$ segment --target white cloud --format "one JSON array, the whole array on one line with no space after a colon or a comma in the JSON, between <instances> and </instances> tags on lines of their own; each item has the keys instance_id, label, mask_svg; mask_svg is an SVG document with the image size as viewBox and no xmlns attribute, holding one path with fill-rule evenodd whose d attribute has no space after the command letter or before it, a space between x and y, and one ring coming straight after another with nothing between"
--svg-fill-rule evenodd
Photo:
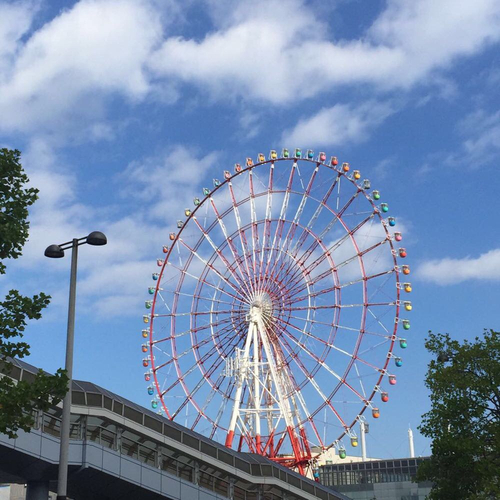
<instances>
[{"instance_id":1,"label":"white cloud","mask_svg":"<svg viewBox=\"0 0 500 500\"><path fill-rule=\"evenodd\" d=\"M388 103L378 103L374 101L369 101L357 106L342 104L337 104L333 107L321 109L318 113L309 118L300 120L294 128L283 133L282 142L289 145L320 146L333 146L343 144L347 142L361 142L367 138L372 129L384 121L388 116L394 112L392 105Z\"/></svg>"},{"instance_id":2,"label":"white cloud","mask_svg":"<svg viewBox=\"0 0 500 500\"><path fill-rule=\"evenodd\" d=\"M217 160L217 152L209 152L204 155L199 155L197 151L178 145L171 148L166 154L155 157L147 158L139 162L132 162L122 175L121 179L126 182L122 194L139 199L146 203L146 207L149 214L163 221L172 221L182 218L184 208L191 207L195 196L201 197L201 183L208 171L212 169L213 177L223 178L222 168L216 172L213 168Z\"/></svg>"},{"instance_id":3,"label":"white cloud","mask_svg":"<svg viewBox=\"0 0 500 500\"><path fill-rule=\"evenodd\" d=\"M468 257L457 259L445 258L438 260L431 260L421 265L417 270L417 276L421 279L443 285L451 285L460 283L467 280L500 280L500 249L494 249L482 254L478 258Z\"/></svg>"},{"instance_id":4,"label":"white cloud","mask_svg":"<svg viewBox=\"0 0 500 500\"><path fill-rule=\"evenodd\" d=\"M88 207L84 207L77 202L76 176L68 172L69 168L58 159L52 147L46 140L38 138L32 140L22 158L22 162L30 180L30 184L39 190L39 198L30 212L30 234L29 239L23 250L22 266L29 267L38 266L44 258L43 253L47 245L53 243L61 243L79 234L83 230L85 221L92 217L93 211Z\"/></svg>"},{"instance_id":5,"label":"white cloud","mask_svg":"<svg viewBox=\"0 0 500 500\"><path fill-rule=\"evenodd\" d=\"M78 202L78 185L74 176L65 172L70 169L60 161L48 141L39 138L32 141L23 158L23 163L30 179L30 184L39 189L39 198L30 212L30 238L23 251L23 258L9 264L11 271L8 278L16 280L16 273L30 273L30 287L41 288L53 296L49 317L56 318L67 306L67 285L70 251L66 252L65 262L44 257L44 250L50 244L68 241L75 237L82 237L94 230L101 230L107 235L108 244L102 247L92 248L85 246L80 249L78 266L79 282L78 288L79 308L105 317L139 315L142 310L146 288L151 278L151 272L155 270L155 259L161 255L161 248L167 237L166 221L158 227L146 219L148 206L138 202L138 208L132 203L118 216L113 217L110 207L98 208Z\"/></svg>"},{"instance_id":6,"label":"white cloud","mask_svg":"<svg viewBox=\"0 0 500 500\"><path fill-rule=\"evenodd\" d=\"M373 42L395 50L401 49L405 59L397 67L398 72L393 75L398 85L410 85L428 74L434 69L447 66L457 57L470 55L484 48L487 44L497 42L500 37L500 6L496 0L479 0L472 2L468 0L419 0L390 0L387 8L369 30L369 36Z\"/></svg>"},{"instance_id":7,"label":"white cloud","mask_svg":"<svg viewBox=\"0 0 500 500\"><path fill-rule=\"evenodd\" d=\"M459 57L471 55L500 39L500 7L496 0L418 0L392 0L371 26L356 39L339 39L334 31L303 0L281 0L204 3L214 21L203 38L165 37L164 29L182 31L186 13L193 5L164 4L155 0L82 0L33 32L29 31L37 12L37 3L1 4L0 13L0 130L29 132L41 130L73 133L88 126L93 139L109 139L112 135L106 125L106 105L110 97L119 96L133 102L149 97L170 103L178 98L180 83L194 84L215 99L240 98L281 104L306 99L345 85L369 84L374 90L404 89L419 83L444 85L442 70L447 68ZM180 25L172 25L173 19L181 19Z\"/></svg>"},{"instance_id":8,"label":"white cloud","mask_svg":"<svg viewBox=\"0 0 500 500\"><path fill-rule=\"evenodd\" d=\"M174 229L176 219L184 219L184 207L193 206L193 197L201 194L201 186L206 173L215 163L217 156L213 151L202 156L184 146L173 146L165 156L131 163L117 181L127 203L118 216L110 205L101 208L78 202L78 186L75 175L65 173L69 168L61 162L48 142L40 138L33 141L22 159L32 184L41 191L30 215L31 224L29 241L23 250L24 257L12 266L14 279L16 272L29 272L35 285L42 287L53 296L50 316L54 318L67 307L67 278L69 262L64 263L43 257L44 250L50 243L59 243L83 236L94 230L102 230L108 238L108 245L92 249L84 245L80 250L78 268L79 277L78 292L80 309L100 317L127 316L139 316L144 308L145 292L151 281L151 273L157 270L155 259L163 257L162 246L168 243L168 231ZM222 172L213 175L222 177ZM65 261L70 257L68 251Z\"/></svg>"},{"instance_id":9,"label":"white cloud","mask_svg":"<svg viewBox=\"0 0 500 500\"><path fill-rule=\"evenodd\" d=\"M199 40L176 37L167 39L152 60L151 66L158 75L194 84L208 90L215 97L239 96L279 103L310 97L339 85L365 83L372 84L381 89L407 88L417 83L442 81L441 75L435 72L447 67L458 57L470 55L500 39L500 5L494 0L480 0L473 2L466 0L419 0L391 0L386 9L359 40L335 40L335 33L329 33L325 23L316 18L304 3L298 0L274 1L242 2L232 9L228 7L221 28Z\"/></svg>"},{"instance_id":10,"label":"white cloud","mask_svg":"<svg viewBox=\"0 0 500 500\"><path fill-rule=\"evenodd\" d=\"M468 115L459 125L460 133L467 138L462 145L461 151L457 154L451 154L446 158L446 163L453 165L468 165L476 168L490 163L498 159L500 152L500 111L488 113L481 109Z\"/></svg>"},{"instance_id":11,"label":"white cloud","mask_svg":"<svg viewBox=\"0 0 500 500\"><path fill-rule=\"evenodd\" d=\"M27 32L30 27L37 10L36 5L31 2L20 2L15 4L5 3L0 3L0 83L4 79L17 53L20 43L21 37Z\"/></svg>"},{"instance_id":12,"label":"white cloud","mask_svg":"<svg viewBox=\"0 0 500 500\"><path fill-rule=\"evenodd\" d=\"M19 27L12 32L9 53L17 53L9 68L4 67L0 79L0 111L2 118L0 125L1 129L30 131L38 129L41 124L49 128L60 127L62 122L68 126L77 121L80 128L82 124L77 118L99 117L102 113L103 98L108 94L117 93L133 100L143 98L149 91L150 83L143 67L154 46L161 40L162 30L158 17L146 1L138 0L82 0L71 9L65 11L33 33L26 42L19 41L19 35L27 30L27 19L14 20L14 25Z\"/></svg>"}]
</instances>

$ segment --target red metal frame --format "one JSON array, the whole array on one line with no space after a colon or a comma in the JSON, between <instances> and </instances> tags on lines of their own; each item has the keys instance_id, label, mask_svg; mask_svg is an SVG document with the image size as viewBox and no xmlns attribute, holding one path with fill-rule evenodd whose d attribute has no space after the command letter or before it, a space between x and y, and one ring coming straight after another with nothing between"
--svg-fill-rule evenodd
<instances>
[{"instance_id":1,"label":"red metal frame","mask_svg":"<svg viewBox=\"0 0 500 500\"><path fill-rule=\"evenodd\" d=\"M198 413L192 424L193 429L204 419L211 423L211 438L220 430L227 434L226 444L232 445L234 431L227 431L221 422L225 406L232 400L234 388L218 370L232 356L244 337L249 304L255 295L265 293L277 311L267 332L275 355L292 386L295 397L300 398L322 368L331 351L335 349L336 336L341 328L340 314L343 307L359 307L361 312L358 334L351 351L337 350L350 358L342 373L336 374L338 383L324 395L324 401L298 420L295 427L269 428L269 434L253 436L249 431L239 432L238 449L245 443L250 451L262 454L304 473L312 455L305 425L309 427L322 450L336 444L353 426L370 403L385 376L397 335L400 296L399 271L390 233L377 207L368 194L343 172L320 162L304 159L278 159L252 165L223 182L194 209L170 246L160 273L152 303L149 342L152 375L164 410L168 418L175 419L191 404ZM379 374L371 395L362 395L347 379L355 361ZM359 412L351 423L346 423L335 407L333 398L343 386L362 402ZM341 424L342 432L335 442L324 443L314 419L323 408L328 408ZM367 330L368 309L393 306L395 318L392 333ZM366 335L380 338L389 343L385 360L379 368L359 353ZM384 245L389 246L394 268L367 276L364 257ZM371 302L368 295L369 282L386 276L395 278L395 300ZM361 250L354 235L377 217L385 231L385 238ZM167 314L160 311L162 280L169 268L179 273ZM350 228L343 216L362 194L371 208L369 215ZM312 197L314 183L323 168L333 171L335 178L320 200ZM337 210L328 204L336 187L339 204L341 181L354 185L354 194ZM303 192L295 190L294 183L299 162L315 164ZM341 284L337 270L358 260L361 278L348 284ZM356 283L362 287L362 303L342 305L341 290ZM280 162L292 162L285 189L275 187L275 171ZM355 252L348 260L335 263L333 257L334 251L349 239ZM238 200L232 184L236 176L248 176L248 196ZM265 165L269 167L266 190L256 193L254 173ZM181 386L186 397L172 412L166 403L166 396ZM226 188L232 204L221 213L216 206L214 194ZM345 235L331 247L325 244L324 238L338 222ZM299 222L307 201L316 204L316 212L306 225ZM162 319L169 320L169 335L155 338L155 324ZM176 379L165 388L158 372L175 367ZM214 417L204 411L216 396L225 402ZM257 200L266 197L266 215L257 221L254 207ZM331 220L319 235L313 231L313 226L322 213ZM206 205L211 207L213 219L206 228L198 216ZM272 217L272 196L283 196L280 217ZM169 360L156 363L155 354L163 345L170 346ZM291 196L301 200L292 219L287 217L286 212ZM328 338L322 338L312 332L315 324L329 327ZM229 234L224 221L233 212L238 228ZM189 315L189 328L177 332L177 318ZM241 207L251 205L251 222L241 222ZM193 293L183 292L187 277L198 280ZM314 319L317 313L332 310L331 323ZM201 405L195 396L204 390L207 383L212 389ZM187 254L184 263L175 264L173 250ZM189 229L200 235L193 243L182 237ZM280 452L287 438L293 455L281 456ZM207 257L198 254L207 242L213 253ZM333 304L315 303L331 293L334 298ZM321 354L314 353L305 341L322 346ZM195 262L204 266L196 277L191 271ZM199 371L199 381L193 385L186 380ZM219 231L224 235L223 241L214 241L211 235ZM298 368L304 379L296 382L293 366ZM315 270L325 263L328 268L313 277ZM183 310L185 300L190 297L190 310ZM184 361L192 356L195 360L186 367ZM182 346L189 336L191 349ZM307 359L314 361L315 367L309 369ZM246 390L242 398L252 397ZM208 315L211 321L207 324L203 322ZM307 301L308 305L295 305ZM295 238L298 229L302 232Z\"/></svg>"}]
</instances>

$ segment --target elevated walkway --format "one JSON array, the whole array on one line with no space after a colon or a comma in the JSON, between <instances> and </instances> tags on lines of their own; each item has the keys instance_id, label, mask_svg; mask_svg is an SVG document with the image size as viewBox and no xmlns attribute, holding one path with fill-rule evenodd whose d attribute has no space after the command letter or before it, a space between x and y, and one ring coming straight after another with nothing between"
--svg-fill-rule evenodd
<instances>
[{"instance_id":1,"label":"elevated walkway","mask_svg":"<svg viewBox=\"0 0 500 500\"><path fill-rule=\"evenodd\" d=\"M235 452L189 429L185 428L100 387L88 382L74 381L72 386L71 433L69 465L68 495L75 500L100 499L129 499L214 500L218 499L251 500L313 500L346 500L346 497L258 455ZM61 407L54 407L47 412L35 414L35 425L30 433L20 432L17 439L11 439L0 434L0 483L28 483L30 500L46 499L48 489L55 490L58 464ZM16 359L11 376L18 380L31 380L38 369Z\"/></svg>"}]
</instances>

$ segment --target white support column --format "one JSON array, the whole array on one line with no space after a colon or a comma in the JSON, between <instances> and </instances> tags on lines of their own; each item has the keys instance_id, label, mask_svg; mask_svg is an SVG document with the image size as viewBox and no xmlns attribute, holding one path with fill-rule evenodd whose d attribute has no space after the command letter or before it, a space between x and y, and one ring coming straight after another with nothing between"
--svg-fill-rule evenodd
<instances>
[{"instance_id":1,"label":"white support column","mask_svg":"<svg viewBox=\"0 0 500 500\"><path fill-rule=\"evenodd\" d=\"M253 362L254 392L255 421L255 433L257 453L261 453L261 426L260 417L261 419L260 410L260 387L259 358L259 353L260 347L259 345L257 329L254 326L254 336L253 340L254 344Z\"/></svg>"},{"instance_id":2,"label":"white support column","mask_svg":"<svg viewBox=\"0 0 500 500\"><path fill-rule=\"evenodd\" d=\"M240 360L244 366L237 367L238 375L238 379L234 405L227 436L225 444L227 447L231 447L237 420L240 412L239 412L241 396L243 388L243 383L247 375L248 366L247 366L250 348L253 338L253 331L255 328L254 322L250 322L242 360Z\"/></svg>"},{"instance_id":3,"label":"white support column","mask_svg":"<svg viewBox=\"0 0 500 500\"><path fill-rule=\"evenodd\" d=\"M415 457L414 446L413 433L411 428L409 426L408 432L409 448L410 454L410 458L414 458Z\"/></svg>"},{"instance_id":4,"label":"white support column","mask_svg":"<svg viewBox=\"0 0 500 500\"><path fill-rule=\"evenodd\" d=\"M361 444L362 460L365 461L367 460L366 446L365 433L366 433L365 428L365 422L364 420L360 420L360 426Z\"/></svg>"}]
</instances>

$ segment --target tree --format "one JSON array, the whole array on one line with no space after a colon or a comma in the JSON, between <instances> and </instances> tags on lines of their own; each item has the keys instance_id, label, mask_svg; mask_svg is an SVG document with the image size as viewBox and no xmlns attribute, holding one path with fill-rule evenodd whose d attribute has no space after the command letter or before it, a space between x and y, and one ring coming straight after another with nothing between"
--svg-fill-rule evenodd
<instances>
[{"instance_id":1,"label":"tree","mask_svg":"<svg viewBox=\"0 0 500 500\"><path fill-rule=\"evenodd\" d=\"M33 411L38 410L45 410L62 399L66 393L68 380L64 371L60 369L55 375L49 375L40 370L33 382L21 381L17 382L7 376L13 367L10 358L16 357L21 358L29 355L30 346L21 340L27 325L27 320L40 319L42 310L50 303L50 296L40 293L31 297L25 297L16 290L10 290L0 304L0 432L15 438L19 429L29 431L33 423ZM6 259L16 259L22 255L22 249L29 235L28 209L38 198L38 189L25 187L29 180L24 171L20 162L21 156L20 151L2 148L0 154L0 274L6 274Z\"/></svg>"},{"instance_id":2,"label":"tree","mask_svg":"<svg viewBox=\"0 0 500 500\"><path fill-rule=\"evenodd\" d=\"M433 484L430 499L500 499L500 333L490 330L484 332L483 338L476 337L473 342L452 340L448 334L430 334L425 347L436 357L430 362L425 382L431 393L431 410L423 416L423 420L419 429L423 435L432 439L432 457L420 465L417 475L417 481L431 480Z\"/></svg>"}]
</instances>

